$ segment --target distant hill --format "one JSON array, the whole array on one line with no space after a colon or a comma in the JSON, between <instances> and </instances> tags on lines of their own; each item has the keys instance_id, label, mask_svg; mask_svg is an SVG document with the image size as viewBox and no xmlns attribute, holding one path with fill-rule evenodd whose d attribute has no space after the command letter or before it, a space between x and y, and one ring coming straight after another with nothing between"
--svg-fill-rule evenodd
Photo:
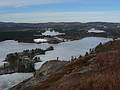
<instances>
[{"instance_id":1,"label":"distant hill","mask_svg":"<svg viewBox=\"0 0 120 90\"><path fill-rule=\"evenodd\" d=\"M99 22L90 22L86 23L74 22L63 22L55 23L57 22L41 23L21 23L5 22L0 22L0 41L9 40L16 40L20 42L33 42L34 37L35 38L39 38L41 37L37 37L33 35L41 35L41 33L50 28L51 30L55 29L54 30L61 33L65 33L65 35L64 36L60 36L58 37L66 39L71 40L76 40L86 37L108 37L113 38L113 37L117 38L115 37L120 37L120 23L115 23ZM93 27L96 31L97 30L105 31L105 33L88 33L88 30L91 30Z\"/></svg>"},{"instance_id":2,"label":"distant hill","mask_svg":"<svg viewBox=\"0 0 120 90\"><path fill-rule=\"evenodd\" d=\"M66 30L74 30L72 29L77 30L84 30L89 29L94 27L94 28L98 29L102 29L106 30L111 29L120 29L120 23L114 23L100 22L90 22L86 23L74 22L63 22L55 23L57 22L42 23L20 23L6 22L0 22L0 31L13 31L18 30L16 31L20 30L18 31L31 30L38 30L46 28L52 28Z\"/></svg>"}]
</instances>

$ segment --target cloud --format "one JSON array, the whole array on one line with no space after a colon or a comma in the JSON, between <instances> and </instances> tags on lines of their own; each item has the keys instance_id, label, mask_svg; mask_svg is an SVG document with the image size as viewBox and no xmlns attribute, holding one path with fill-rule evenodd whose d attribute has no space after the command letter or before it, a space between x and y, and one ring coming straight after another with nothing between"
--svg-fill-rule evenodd
<instances>
[{"instance_id":1,"label":"cloud","mask_svg":"<svg viewBox=\"0 0 120 90\"><path fill-rule=\"evenodd\" d=\"M80 1L78 0L0 0L0 7L18 7L25 6L36 5L47 4L51 4L60 3L67 2L76 1Z\"/></svg>"},{"instance_id":2,"label":"cloud","mask_svg":"<svg viewBox=\"0 0 120 90\"><path fill-rule=\"evenodd\" d=\"M105 22L103 21L108 22L120 22L120 11L111 11L106 12L102 11L104 12L100 11L102 12L42 12L44 13L40 12L36 12L32 13L34 12L28 13L16 13L0 14L0 19L1 21L14 22L22 22L33 23L48 22L92 22L101 21Z\"/></svg>"}]
</instances>

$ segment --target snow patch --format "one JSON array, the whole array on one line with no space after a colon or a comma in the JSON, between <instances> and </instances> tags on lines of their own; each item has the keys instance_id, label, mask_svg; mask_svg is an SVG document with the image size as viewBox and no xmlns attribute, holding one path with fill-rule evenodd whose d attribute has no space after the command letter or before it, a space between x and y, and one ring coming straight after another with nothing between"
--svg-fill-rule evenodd
<instances>
[{"instance_id":1,"label":"snow patch","mask_svg":"<svg viewBox=\"0 0 120 90\"><path fill-rule=\"evenodd\" d=\"M34 39L34 42L39 43L47 42L49 40L45 39L39 39L41 38L37 39Z\"/></svg>"},{"instance_id":2,"label":"snow patch","mask_svg":"<svg viewBox=\"0 0 120 90\"><path fill-rule=\"evenodd\" d=\"M91 28L93 29L88 30L88 33L105 33L105 31L101 30L96 30L95 28Z\"/></svg>"},{"instance_id":3,"label":"snow patch","mask_svg":"<svg viewBox=\"0 0 120 90\"><path fill-rule=\"evenodd\" d=\"M42 34L42 35L47 36L55 36L60 35L64 35L64 33L60 33L53 30L54 31L47 30L49 31L47 31L43 33Z\"/></svg>"}]
</instances>

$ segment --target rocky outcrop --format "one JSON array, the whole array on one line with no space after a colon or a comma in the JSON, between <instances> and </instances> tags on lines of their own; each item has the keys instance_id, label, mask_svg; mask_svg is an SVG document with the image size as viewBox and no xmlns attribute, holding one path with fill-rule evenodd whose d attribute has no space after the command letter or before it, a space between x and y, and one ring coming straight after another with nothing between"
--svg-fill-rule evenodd
<instances>
[{"instance_id":1,"label":"rocky outcrop","mask_svg":"<svg viewBox=\"0 0 120 90\"><path fill-rule=\"evenodd\" d=\"M69 61L65 61L51 60L53 61L48 61L43 64L39 70L38 70L34 73L34 77L31 78L27 80L12 88L10 89L13 90L29 90L29 88L36 86L41 82L47 80L45 79L49 79L47 78L52 74L53 74L61 69L67 64L69 63Z\"/></svg>"}]
</instances>

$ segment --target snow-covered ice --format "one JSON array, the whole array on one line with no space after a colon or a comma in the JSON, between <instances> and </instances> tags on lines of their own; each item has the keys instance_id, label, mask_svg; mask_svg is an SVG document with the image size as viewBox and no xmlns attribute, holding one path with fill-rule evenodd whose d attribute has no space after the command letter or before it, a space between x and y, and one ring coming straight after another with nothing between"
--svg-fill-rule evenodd
<instances>
[{"instance_id":1,"label":"snow-covered ice","mask_svg":"<svg viewBox=\"0 0 120 90\"><path fill-rule=\"evenodd\" d=\"M88 33L105 33L105 31L101 30L96 30L95 28L91 28L93 29L88 30Z\"/></svg>"},{"instance_id":2,"label":"snow-covered ice","mask_svg":"<svg viewBox=\"0 0 120 90\"><path fill-rule=\"evenodd\" d=\"M0 75L0 90L10 90L8 89L14 86L27 79L33 76L33 74L31 73L14 73L12 74Z\"/></svg>"},{"instance_id":3,"label":"snow-covered ice","mask_svg":"<svg viewBox=\"0 0 120 90\"><path fill-rule=\"evenodd\" d=\"M42 34L42 35L47 36L54 36L59 35L63 35L65 33L60 33L53 30L54 31L47 30L49 31L47 31L43 33Z\"/></svg>"},{"instance_id":4,"label":"snow-covered ice","mask_svg":"<svg viewBox=\"0 0 120 90\"><path fill-rule=\"evenodd\" d=\"M47 42L47 39L42 39L38 38L40 39L34 39L34 42L39 43Z\"/></svg>"}]
</instances>

